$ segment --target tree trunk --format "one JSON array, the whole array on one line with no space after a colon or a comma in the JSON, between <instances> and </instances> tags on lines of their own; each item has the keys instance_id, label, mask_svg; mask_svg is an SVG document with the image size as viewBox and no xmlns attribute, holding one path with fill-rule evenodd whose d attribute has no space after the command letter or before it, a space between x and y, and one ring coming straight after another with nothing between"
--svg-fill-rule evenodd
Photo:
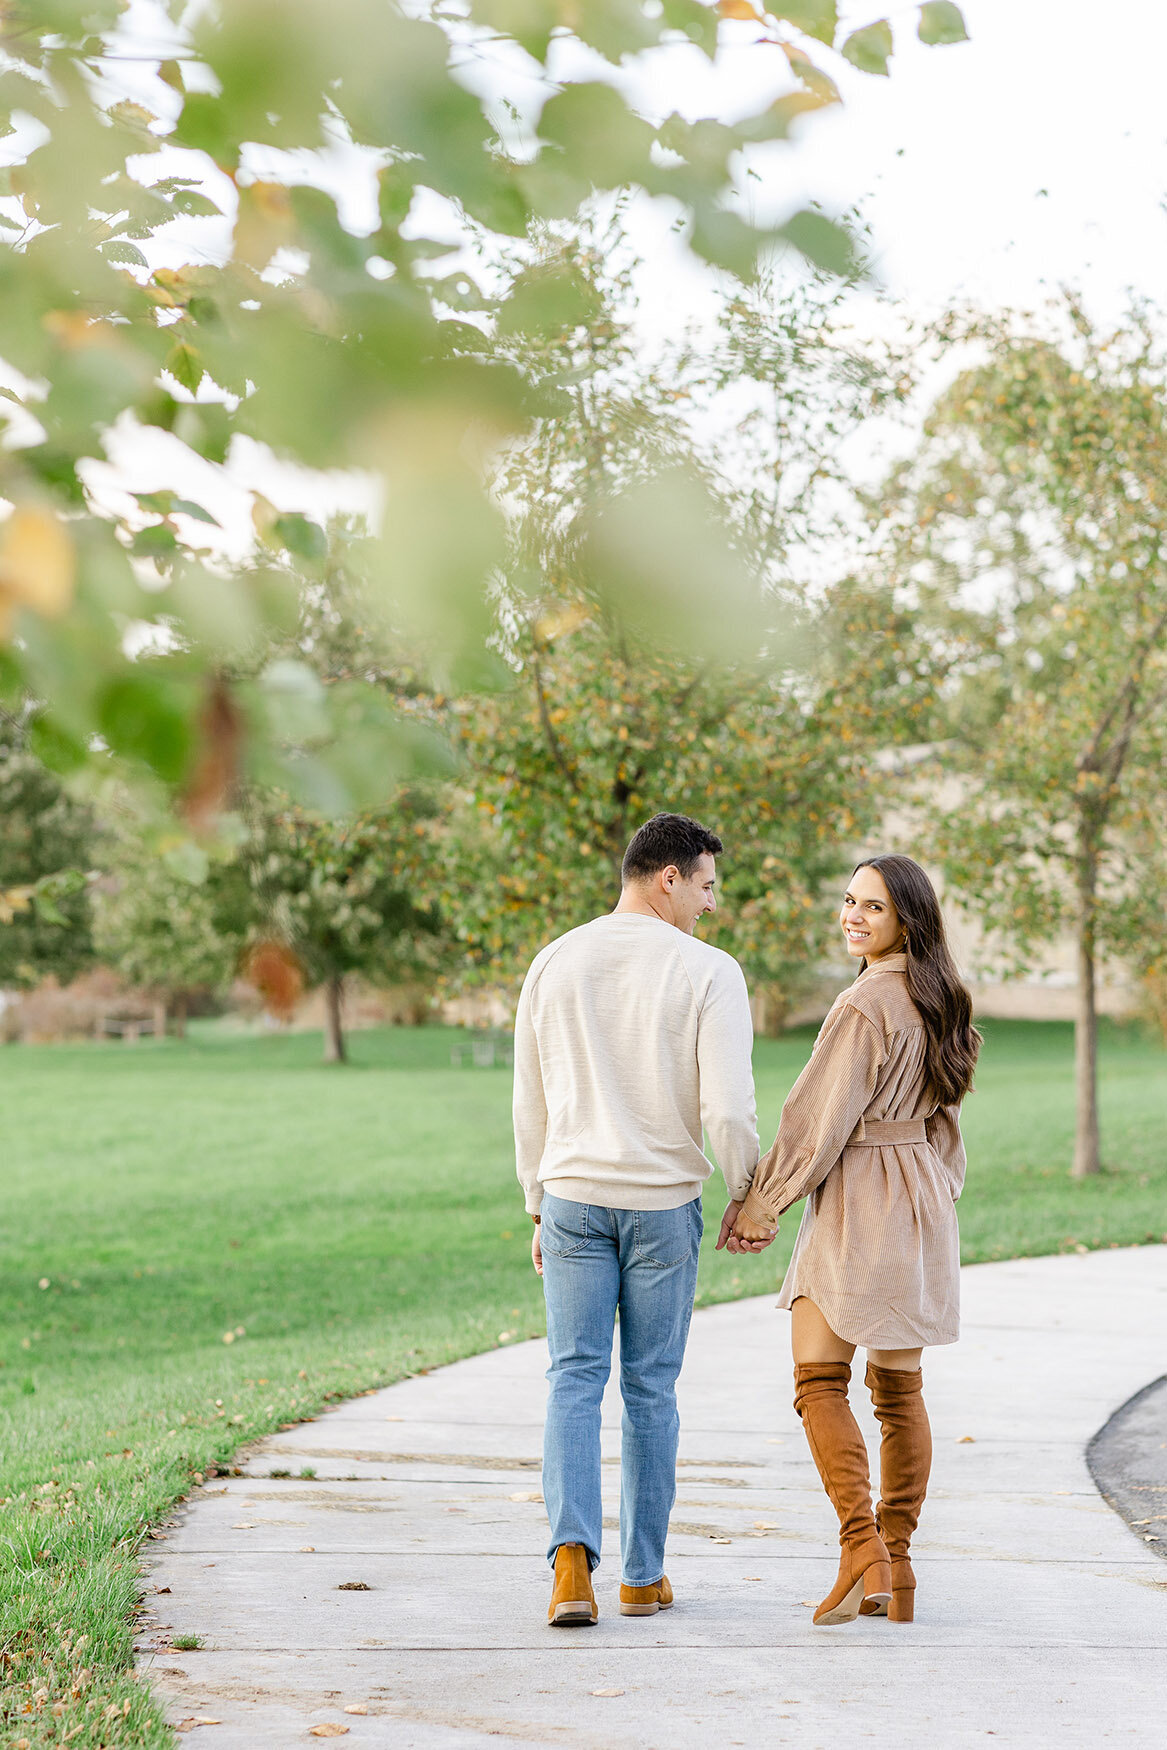
<instances>
[{"instance_id":1,"label":"tree trunk","mask_svg":"<svg viewBox=\"0 0 1167 1750\"><path fill-rule=\"evenodd\" d=\"M327 980L324 987L325 995L324 1062L329 1063L342 1063L346 1061L346 1048L342 1024L343 974L333 974Z\"/></svg>"},{"instance_id":2,"label":"tree trunk","mask_svg":"<svg viewBox=\"0 0 1167 1750\"><path fill-rule=\"evenodd\" d=\"M1101 1170L1097 1085L1096 947L1097 847L1087 823L1079 823L1079 851L1077 861L1077 975L1075 1041L1076 1122L1072 1176L1079 1178L1098 1174Z\"/></svg>"},{"instance_id":3,"label":"tree trunk","mask_svg":"<svg viewBox=\"0 0 1167 1750\"><path fill-rule=\"evenodd\" d=\"M174 1036L179 1039L185 1039L187 1030L188 996L185 991L180 991L173 997L173 1016Z\"/></svg>"}]
</instances>

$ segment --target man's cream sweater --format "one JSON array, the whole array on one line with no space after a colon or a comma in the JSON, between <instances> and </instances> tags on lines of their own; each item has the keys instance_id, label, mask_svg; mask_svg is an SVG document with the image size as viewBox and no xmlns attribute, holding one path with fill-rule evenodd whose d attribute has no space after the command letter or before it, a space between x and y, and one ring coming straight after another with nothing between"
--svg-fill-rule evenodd
<instances>
[{"instance_id":1,"label":"man's cream sweater","mask_svg":"<svg viewBox=\"0 0 1167 1750\"><path fill-rule=\"evenodd\" d=\"M514 1124L518 1173L529 1213L538 1213L544 1190L569 1200L618 1208L665 1210L695 1199L713 1167L701 1148L703 1126L733 1199L745 1198L759 1155L751 1061L752 1029L745 979L733 957L652 916L617 912L597 919L552 942L534 959L521 992L515 1027Z\"/></svg>"}]
</instances>

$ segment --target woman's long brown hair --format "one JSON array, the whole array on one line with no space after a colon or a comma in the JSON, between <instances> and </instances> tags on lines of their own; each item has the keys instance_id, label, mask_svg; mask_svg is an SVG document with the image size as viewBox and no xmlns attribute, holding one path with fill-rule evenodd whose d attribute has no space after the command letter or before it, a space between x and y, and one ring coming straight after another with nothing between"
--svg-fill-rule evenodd
<instances>
[{"instance_id":1,"label":"woman's long brown hair","mask_svg":"<svg viewBox=\"0 0 1167 1750\"><path fill-rule=\"evenodd\" d=\"M932 1095L944 1106L958 1102L971 1088L982 1036L972 1023L972 997L960 977L948 947L944 922L936 894L928 875L913 859L897 853L868 857L855 867L872 869L881 874L906 937L907 987L924 1023L926 1038L926 1072Z\"/></svg>"}]
</instances>

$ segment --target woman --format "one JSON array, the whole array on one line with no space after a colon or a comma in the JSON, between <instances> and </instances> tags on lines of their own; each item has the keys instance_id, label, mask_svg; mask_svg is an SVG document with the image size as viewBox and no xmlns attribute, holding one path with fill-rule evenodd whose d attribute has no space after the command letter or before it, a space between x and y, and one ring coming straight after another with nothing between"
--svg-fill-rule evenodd
<instances>
[{"instance_id":1,"label":"woman","mask_svg":"<svg viewBox=\"0 0 1167 1750\"><path fill-rule=\"evenodd\" d=\"M981 1038L971 1023L971 1000L951 960L937 897L925 872L909 857L883 854L857 866L839 917L849 954L861 961L860 976L834 1003L818 1035L811 1058L784 1105L777 1139L762 1161L733 1230L735 1240L757 1242L774 1234L778 1217L801 1197L808 1199L778 1305L791 1309L796 1404L817 1468L840 1521L841 1561L836 1585L814 1613L815 1623L831 1624L882 1613L902 1623L913 1619L915 1581L908 1552L928 1483L932 1440L921 1392L922 1347L954 1342L958 1337L959 1250L955 1203L963 1184L965 1158L957 1117L971 1084ZM873 1516L866 1447L847 1400L851 1361L858 1344L868 1349L867 1383L882 1430L880 1504Z\"/></svg>"}]
</instances>

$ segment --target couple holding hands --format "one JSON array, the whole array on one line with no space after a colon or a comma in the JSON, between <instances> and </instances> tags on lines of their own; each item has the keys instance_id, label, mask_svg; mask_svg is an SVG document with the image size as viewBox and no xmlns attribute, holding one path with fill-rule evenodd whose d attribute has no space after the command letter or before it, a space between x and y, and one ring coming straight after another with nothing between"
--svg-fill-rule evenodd
<instances>
[{"instance_id":1,"label":"couple holding hands","mask_svg":"<svg viewBox=\"0 0 1167 1750\"><path fill-rule=\"evenodd\" d=\"M791 1311L796 1406L818 1471L840 1523L841 1562L835 1585L813 1614L816 1624L849 1622L861 1613L912 1621L915 1583L908 1551L928 1483L932 1441L921 1392L921 1350L958 1339L958 1237L955 1207L965 1173L958 1110L971 1085L979 1044L968 994L949 955L938 899L924 870L904 855L875 856L856 867L842 902L839 924L860 976L833 1003L807 1064L783 1106L777 1139L760 1160L751 1062L752 1030L746 983L735 959L693 936L698 919L714 910L719 837L684 815L657 814L628 843L616 910L554 940L534 959L516 1015L514 1122L518 1174L534 1224L533 1260L544 1281L550 1361L543 1469L554 1579L548 1622L561 1627L597 1621L592 1581L602 1538L600 1419L618 1312L622 1405L620 1613L650 1616L674 1602L664 1565L679 1429L675 1392L692 1314L702 1231L701 1186L713 1169L702 1148L703 1130L731 1194L716 1246L753 1254L772 1244L781 1214L804 1196L807 1202L778 1305ZM847 1399L855 1347L868 1350L866 1381L882 1431L879 1505L873 1509L866 1446Z\"/></svg>"}]
</instances>

